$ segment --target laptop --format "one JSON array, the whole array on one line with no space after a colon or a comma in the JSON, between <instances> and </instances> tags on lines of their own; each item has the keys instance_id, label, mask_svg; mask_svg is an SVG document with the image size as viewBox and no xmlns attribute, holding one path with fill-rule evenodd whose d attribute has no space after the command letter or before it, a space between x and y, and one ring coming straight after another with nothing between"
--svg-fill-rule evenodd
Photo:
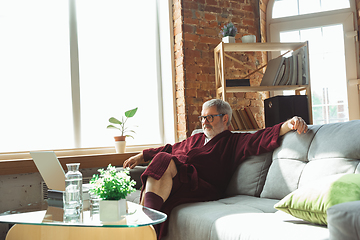
<instances>
[{"instance_id":1,"label":"laptop","mask_svg":"<svg viewBox=\"0 0 360 240\"><path fill-rule=\"evenodd\" d=\"M31 157L32 157L34 162L42 177L49 189L60 191L65 191L65 173L56 155L53 151L44 151L40 152L30 152Z\"/></svg>"},{"instance_id":2,"label":"laptop","mask_svg":"<svg viewBox=\"0 0 360 240\"><path fill-rule=\"evenodd\" d=\"M65 173L56 155L53 151L42 151L40 152L30 152L34 162L41 175L47 186L49 188L48 193L48 198L55 199L63 199L63 193L65 190ZM84 206L87 206L85 200L89 200L89 190L92 186L89 184L82 184Z\"/></svg>"}]
</instances>

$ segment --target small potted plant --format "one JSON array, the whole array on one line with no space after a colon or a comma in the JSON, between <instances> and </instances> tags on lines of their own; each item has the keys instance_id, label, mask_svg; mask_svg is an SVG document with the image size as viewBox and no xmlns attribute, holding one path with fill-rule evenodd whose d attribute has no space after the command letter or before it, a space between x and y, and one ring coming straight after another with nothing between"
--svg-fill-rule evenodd
<instances>
[{"instance_id":1,"label":"small potted plant","mask_svg":"<svg viewBox=\"0 0 360 240\"><path fill-rule=\"evenodd\" d=\"M125 151L126 141L126 137L130 137L133 138L133 136L129 134L125 134L129 132L134 133L135 133L135 131L130 129L127 127L125 127L125 124L129 118L133 117L136 113L138 109L139 108L135 108L125 112L125 120L123 115L121 121L113 117L110 118L109 121L111 124L106 127L109 129L116 129L121 131L121 136L115 136L115 144L116 152L119 153L124 153ZM112 125L113 124L116 124L120 126L118 127Z\"/></svg>"},{"instance_id":2,"label":"small potted plant","mask_svg":"<svg viewBox=\"0 0 360 240\"><path fill-rule=\"evenodd\" d=\"M235 43L235 36L237 33L237 29L232 22L229 23L223 26L223 28L221 30L221 35L223 36L222 41L225 43Z\"/></svg>"},{"instance_id":3,"label":"small potted plant","mask_svg":"<svg viewBox=\"0 0 360 240\"><path fill-rule=\"evenodd\" d=\"M109 164L106 170L102 169L99 169L100 175L94 174L90 182L91 186L89 192L99 198L100 198L100 220L106 222L115 221L119 221L122 216L126 214L126 196L131 193L135 191L134 185L135 187L136 182L130 178L129 173L129 168L124 169L121 171L117 171L115 167Z\"/></svg>"}]
</instances>

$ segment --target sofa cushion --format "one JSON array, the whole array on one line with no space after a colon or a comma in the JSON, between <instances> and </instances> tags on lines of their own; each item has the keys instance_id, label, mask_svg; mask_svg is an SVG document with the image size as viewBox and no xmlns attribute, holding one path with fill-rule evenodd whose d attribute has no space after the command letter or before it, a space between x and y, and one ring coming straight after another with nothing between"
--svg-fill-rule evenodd
<instances>
[{"instance_id":1,"label":"sofa cushion","mask_svg":"<svg viewBox=\"0 0 360 240\"><path fill-rule=\"evenodd\" d=\"M308 133L300 135L294 132L290 132L283 137L281 146L273 151L273 161L269 169L264 188L260 196L266 198L281 199L298 188L307 184L313 182L322 177L343 173L360 173L360 168L359 166L360 158L360 123L359 119L343 123L335 123L316 126L309 126Z\"/></svg>"},{"instance_id":2,"label":"sofa cushion","mask_svg":"<svg viewBox=\"0 0 360 240\"><path fill-rule=\"evenodd\" d=\"M262 191L270 165L272 161L272 153L266 153L256 156L252 156L244 160L236 169L230 181L226 190L226 196L230 197L233 196L243 194L241 195L246 195L259 197ZM192 135L203 132L203 129L195 129L192 133ZM235 133L253 133L257 131L232 131Z\"/></svg>"},{"instance_id":3,"label":"sofa cushion","mask_svg":"<svg viewBox=\"0 0 360 240\"><path fill-rule=\"evenodd\" d=\"M293 217L284 213L277 212L275 213L255 213L231 214L223 217L217 220L212 228L212 240L234 239L241 240L321 240L327 240L329 236L329 233L326 227L318 225L304 224L304 221ZM203 238L192 238L195 239L205 239Z\"/></svg>"},{"instance_id":4,"label":"sofa cushion","mask_svg":"<svg viewBox=\"0 0 360 240\"><path fill-rule=\"evenodd\" d=\"M282 138L280 147L274 150L273 155L273 161L269 169L264 188L260 197L277 199L281 199L288 194L298 188L298 182L305 166L308 162L307 155L308 149L319 127L310 126L306 134L298 134L295 132L289 132Z\"/></svg>"},{"instance_id":5,"label":"sofa cushion","mask_svg":"<svg viewBox=\"0 0 360 240\"><path fill-rule=\"evenodd\" d=\"M330 236L329 239L332 240L339 240L337 239L346 240L360 240L360 201L354 201L350 202L338 204L331 207L327 210L327 214L328 226Z\"/></svg>"},{"instance_id":6,"label":"sofa cushion","mask_svg":"<svg viewBox=\"0 0 360 240\"><path fill-rule=\"evenodd\" d=\"M242 163L238 166L233 175L227 188L226 193L227 196L231 196L240 195L240 194L259 197L262 191L270 165L272 161L272 153L267 153L256 156L252 156L248 158Z\"/></svg>"},{"instance_id":7,"label":"sofa cushion","mask_svg":"<svg viewBox=\"0 0 360 240\"><path fill-rule=\"evenodd\" d=\"M340 203L360 200L360 174L348 174L344 175L340 174L331 176L321 179L306 186L303 186L291 193L284 198L274 206L276 209L281 210L298 218L300 218L313 223L325 225L327 224L327 209L332 206Z\"/></svg>"},{"instance_id":8,"label":"sofa cushion","mask_svg":"<svg viewBox=\"0 0 360 240\"><path fill-rule=\"evenodd\" d=\"M230 216L237 215L240 221L243 214L254 213L260 213L269 212L273 213L276 211L272 206L278 201L270 199L263 199L256 197L241 195L233 197L227 198L216 201L203 202L183 204L173 209L169 219L169 235L164 239L173 240L183 240L206 239L235 239L233 238L220 238L218 233L222 229L216 224Z\"/></svg>"},{"instance_id":9,"label":"sofa cushion","mask_svg":"<svg viewBox=\"0 0 360 240\"><path fill-rule=\"evenodd\" d=\"M238 196L232 198L222 199L218 201L198 203L186 204L181 205L175 208L170 216L169 231L167 236L162 240L192 240L199 239L216 240L227 239L250 240L267 240L271 239L282 240L311 240L328 239L329 234L327 228L319 225L304 224L304 221L279 211L274 213L272 205L277 201L270 199L264 199L248 196Z\"/></svg>"}]
</instances>

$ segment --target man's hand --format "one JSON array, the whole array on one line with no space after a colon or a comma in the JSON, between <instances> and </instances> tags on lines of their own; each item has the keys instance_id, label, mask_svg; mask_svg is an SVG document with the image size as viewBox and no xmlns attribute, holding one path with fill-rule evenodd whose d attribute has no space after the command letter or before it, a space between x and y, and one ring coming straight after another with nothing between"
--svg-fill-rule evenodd
<instances>
[{"instance_id":1,"label":"man's hand","mask_svg":"<svg viewBox=\"0 0 360 240\"><path fill-rule=\"evenodd\" d=\"M305 121L300 117L295 116L295 117L292 118L283 123L281 127L279 135L281 136L285 134L290 131L296 130L299 134L306 133L308 129L308 127Z\"/></svg>"},{"instance_id":2,"label":"man's hand","mask_svg":"<svg viewBox=\"0 0 360 240\"><path fill-rule=\"evenodd\" d=\"M132 169L136 166L142 163L145 163L143 156L143 153L142 152L138 154L134 156L133 156L128 159L124 161L123 166L124 168L129 167L131 169Z\"/></svg>"}]
</instances>

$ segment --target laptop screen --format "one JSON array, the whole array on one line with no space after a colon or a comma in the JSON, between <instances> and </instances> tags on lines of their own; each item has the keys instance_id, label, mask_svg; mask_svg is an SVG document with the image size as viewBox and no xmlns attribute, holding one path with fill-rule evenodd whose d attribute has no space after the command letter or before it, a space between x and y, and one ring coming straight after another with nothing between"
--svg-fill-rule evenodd
<instances>
[{"instance_id":1,"label":"laptop screen","mask_svg":"<svg viewBox=\"0 0 360 240\"><path fill-rule=\"evenodd\" d=\"M49 189L63 191L65 191L65 173L58 159L53 151L45 151L41 152L29 152L32 157L34 162L42 177Z\"/></svg>"}]
</instances>

